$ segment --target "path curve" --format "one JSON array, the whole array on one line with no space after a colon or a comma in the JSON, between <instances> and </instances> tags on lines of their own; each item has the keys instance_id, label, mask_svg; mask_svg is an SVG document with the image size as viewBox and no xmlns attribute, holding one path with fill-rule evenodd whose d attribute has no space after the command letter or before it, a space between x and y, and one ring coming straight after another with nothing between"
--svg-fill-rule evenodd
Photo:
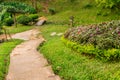
<instances>
[{"instance_id":1,"label":"path curve","mask_svg":"<svg viewBox=\"0 0 120 80\"><path fill-rule=\"evenodd\" d=\"M26 41L19 45L15 48L14 49L10 55L10 62L8 74L6 77L6 80L60 80L59 76L55 75L53 71L52 70L51 66L48 66L48 62L47 61L42 54L41 54L36 50L40 43L41 43L45 40L41 37L38 38L37 35L39 32L38 30L34 29L32 30L27 31L20 33L19 33L11 37L18 39L26 40Z\"/></svg>"}]
</instances>

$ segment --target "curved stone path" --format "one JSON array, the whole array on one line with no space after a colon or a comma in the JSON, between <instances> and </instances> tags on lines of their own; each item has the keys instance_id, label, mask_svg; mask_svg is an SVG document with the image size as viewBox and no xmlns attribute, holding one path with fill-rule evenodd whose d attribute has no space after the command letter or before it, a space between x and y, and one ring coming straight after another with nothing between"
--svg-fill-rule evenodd
<instances>
[{"instance_id":1,"label":"curved stone path","mask_svg":"<svg viewBox=\"0 0 120 80\"><path fill-rule=\"evenodd\" d=\"M21 33L15 34L17 35L12 36L13 38L26 40L26 41L16 47L12 52L10 56L10 63L8 75L6 76L6 80L60 80L59 76L55 75L52 70L51 66L48 66L48 62L47 61L43 56L42 54L41 54L36 50L40 43L41 43L45 40L41 37L38 38L37 35L39 32L38 30L34 29L32 30L26 31Z\"/></svg>"}]
</instances>

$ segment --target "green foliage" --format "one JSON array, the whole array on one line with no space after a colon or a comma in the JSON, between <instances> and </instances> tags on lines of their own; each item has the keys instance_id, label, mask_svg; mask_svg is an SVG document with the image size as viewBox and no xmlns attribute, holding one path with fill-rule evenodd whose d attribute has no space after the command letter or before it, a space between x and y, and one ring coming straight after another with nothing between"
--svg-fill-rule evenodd
<instances>
[{"instance_id":1,"label":"green foliage","mask_svg":"<svg viewBox=\"0 0 120 80\"><path fill-rule=\"evenodd\" d=\"M4 19L5 14L7 10L5 9L1 11L0 16L0 21L3 21Z\"/></svg>"},{"instance_id":2,"label":"green foliage","mask_svg":"<svg viewBox=\"0 0 120 80\"><path fill-rule=\"evenodd\" d=\"M5 9L1 11L0 14L0 33L2 33L3 20L4 20L5 16L7 10Z\"/></svg>"},{"instance_id":3,"label":"green foliage","mask_svg":"<svg viewBox=\"0 0 120 80\"><path fill-rule=\"evenodd\" d=\"M12 18L7 18L4 20L4 24L7 26L12 26L13 23L14 25L14 22Z\"/></svg>"},{"instance_id":4,"label":"green foliage","mask_svg":"<svg viewBox=\"0 0 120 80\"><path fill-rule=\"evenodd\" d=\"M59 32L63 32L67 29L66 25L59 25L53 24L49 24L47 25L43 25L43 27L40 27L40 32L41 30L42 34L47 41L45 42L43 46L39 47L40 52L46 57L50 65L52 65L52 68L56 74L60 76L63 80L119 80L120 78L119 73L120 75L120 70L119 65L120 67L120 62L115 62L111 61L109 62L105 62L96 58L93 57L95 56L87 56L87 54L79 54L79 52L77 52L65 46L60 38L60 37L57 36L51 37L50 34L51 33L55 31L58 33ZM53 15L59 18L58 19L60 18L59 14ZM87 12L86 14L88 14ZM83 16L82 14L81 16Z\"/></svg>"},{"instance_id":5,"label":"green foliage","mask_svg":"<svg viewBox=\"0 0 120 80\"><path fill-rule=\"evenodd\" d=\"M75 42L70 41L66 39L63 37L62 36L62 40L66 46L82 54L88 54L86 55L94 56L100 59L105 61L114 60L119 60L120 58L120 49L114 49L116 48L106 50L102 50L94 47L95 46L91 44L87 44L85 45L79 44Z\"/></svg>"},{"instance_id":6,"label":"green foliage","mask_svg":"<svg viewBox=\"0 0 120 80\"><path fill-rule=\"evenodd\" d=\"M14 13L35 13L36 12L34 8L26 4L19 2L15 2L9 1L11 2L4 2L0 4L0 8L2 11L3 8L7 9L7 12Z\"/></svg>"},{"instance_id":7,"label":"green foliage","mask_svg":"<svg viewBox=\"0 0 120 80\"><path fill-rule=\"evenodd\" d=\"M30 14L29 16L32 20L33 21L34 21L39 17L38 14Z\"/></svg>"},{"instance_id":8,"label":"green foliage","mask_svg":"<svg viewBox=\"0 0 120 80\"><path fill-rule=\"evenodd\" d=\"M17 19L18 23L25 25L28 25L30 21L31 23L32 19L29 17L25 15L20 15Z\"/></svg>"},{"instance_id":9,"label":"green foliage","mask_svg":"<svg viewBox=\"0 0 120 80\"><path fill-rule=\"evenodd\" d=\"M67 38L72 41L75 41L81 44L89 44L89 43L94 45L96 48L103 49L108 49L115 48L119 49L120 47L118 44L120 44L119 40L120 28L120 21L118 20L119 21L104 22L100 24L95 25L85 26L83 29L83 26L71 29L68 30L65 34L65 38Z\"/></svg>"},{"instance_id":10,"label":"green foliage","mask_svg":"<svg viewBox=\"0 0 120 80\"><path fill-rule=\"evenodd\" d=\"M4 1L5 0L0 0L0 3Z\"/></svg>"},{"instance_id":11,"label":"green foliage","mask_svg":"<svg viewBox=\"0 0 120 80\"><path fill-rule=\"evenodd\" d=\"M52 16L53 15L56 13L55 8L49 8L49 12Z\"/></svg>"},{"instance_id":12,"label":"green foliage","mask_svg":"<svg viewBox=\"0 0 120 80\"><path fill-rule=\"evenodd\" d=\"M64 37L69 40L77 43L82 46L80 48L84 50L79 52L85 53L89 53L88 54L92 52L88 51L86 50L88 49L86 49L89 44L94 46L93 51L94 49L93 53L94 55L94 51L96 55L100 57L104 57L109 60L115 59L119 59L120 57L119 53L120 54L119 48L120 50L120 21L118 20L119 21L104 22L100 24L87 26L83 27L83 26L75 28L70 29L65 33ZM96 52L96 48L99 51L101 52ZM114 50L115 51L110 51L110 50ZM88 52L83 52L86 51Z\"/></svg>"},{"instance_id":13,"label":"green foliage","mask_svg":"<svg viewBox=\"0 0 120 80\"><path fill-rule=\"evenodd\" d=\"M101 6L105 8L112 8L110 9L115 8L120 8L119 6L120 0L95 0L99 7L100 6Z\"/></svg>"},{"instance_id":14,"label":"green foliage","mask_svg":"<svg viewBox=\"0 0 120 80\"><path fill-rule=\"evenodd\" d=\"M5 14L6 13L8 13L6 12L14 14L14 18L15 20L15 13L35 13L36 12L34 8L26 4L18 2L14 2L10 1L11 2L4 2L0 4L0 11L1 11L0 15L0 19L1 23L0 24L3 25L3 21ZM17 25L16 21L14 20L15 22L14 22L16 25L17 27ZM27 18L27 20L28 20L28 19ZM7 21L8 21L8 20L7 19Z\"/></svg>"}]
</instances>

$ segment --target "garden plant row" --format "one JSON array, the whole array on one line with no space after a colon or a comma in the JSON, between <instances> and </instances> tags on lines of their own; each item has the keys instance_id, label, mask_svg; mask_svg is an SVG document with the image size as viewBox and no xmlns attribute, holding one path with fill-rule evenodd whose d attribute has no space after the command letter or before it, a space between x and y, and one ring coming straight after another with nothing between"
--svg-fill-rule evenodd
<instances>
[{"instance_id":1,"label":"garden plant row","mask_svg":"<svg viewBox=\"0 0 120 80\"><path fill-rule=\"evenodd\" d=\"M94 56L99 58L103 60L119 60L120 58L120 21L118 20L114 20L114 21L99 23L101 24L97 24L86 26L82 26L74 28L71 28L65 32L64 37L62 39L63 42L69 47L83 54L86 54Z\"/></svg>"}]
</instances>

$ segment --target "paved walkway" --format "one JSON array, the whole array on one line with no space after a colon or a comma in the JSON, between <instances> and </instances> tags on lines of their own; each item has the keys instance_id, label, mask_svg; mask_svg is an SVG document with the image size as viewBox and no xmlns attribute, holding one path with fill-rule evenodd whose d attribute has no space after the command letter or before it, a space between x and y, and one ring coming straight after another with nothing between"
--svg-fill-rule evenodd
<instances>
[{"instance_id":1,"label":"paved walkway","mask_svg":"<svg viewBox=\"0 0 120 80\"><path fill-rule=\"evenodd\" d=\"M12 52L10 56L10 63L8 75L7 74L6 80L60 80L59 76L55 75L52 70L51 66L48 66L48 62L47 61L43 56L42 54L41 54L36 50L40 43L41 43L45 40L41 37L39 37L38 39L37 34L40 32L34 29L32 30L30 30L25 32L19 33L13 36L13 38L26 40L26 41L16 47Z\"/></svg>"}]
</instances>

